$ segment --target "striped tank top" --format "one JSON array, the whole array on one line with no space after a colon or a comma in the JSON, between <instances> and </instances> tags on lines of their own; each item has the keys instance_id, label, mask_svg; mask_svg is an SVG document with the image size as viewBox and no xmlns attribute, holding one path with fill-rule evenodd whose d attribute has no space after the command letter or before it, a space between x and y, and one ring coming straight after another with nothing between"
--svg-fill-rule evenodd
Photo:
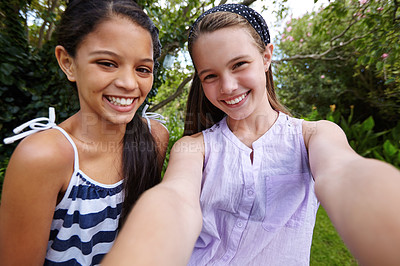
<instances>
[{"instance_id":1,"label":"striped tank top","mask_svg":"<svg viewBox=\"0 0 400 266\"><path fill-rule=\"evenodd\" d=\"M78 152L75 144L69 135L61 127L55 126L53 128L57 129L66 137L73 147L75 155L74 162L74 170L69 185L63 198L55 208L47 250L47 253L44 265L95 265L99 264L104 255L108 252L113 244L117 234L119 219L122 207L123 197L123 182L122 180L114 184L108 185L97 182L89 177L79 169L79 161Z\"/></svg>"},{"instance_id":2,"label":"striped tank top","mask_svg":"<svg viewBox=\"0 0 400 266\"><path fill-rule=\"evenodd\" d=\"M8 137L3 140L6 145L14 142L34 133L52 128L59 130L67 139L73 147L74 153L74 170L67 189L63 198L55 208L47 250L45 261L44 265L98 265L103 257L110 249L113 244L117 234L120 215L121 213L124 196L122 180L114 184L108 185L97 182L89 177L80 170L78 152L75 144L66 131L56 125L55 120L55 108L49 107L49 117L42 117L33 119L17 127L13 131L16 135ZM150 118L163 124L165 122L164 117L156 113L146 112L149 105L146 105L142 112L142 117L146 119L149 130L151 132ZM26 131L27 127L31 129Z\"/></svg>"}]
</instances>

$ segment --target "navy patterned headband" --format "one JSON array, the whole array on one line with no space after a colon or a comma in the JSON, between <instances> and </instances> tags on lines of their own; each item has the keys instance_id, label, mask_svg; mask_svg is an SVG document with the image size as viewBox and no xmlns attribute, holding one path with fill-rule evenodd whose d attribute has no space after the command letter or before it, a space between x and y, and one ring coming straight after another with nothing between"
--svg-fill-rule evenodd
<instances>
[{"instance_id":1,"label":"navy patterned headband","mask_svg":"<svg viewBox=\"0 0 400 266\"><path fill-rule=\"evenodd\" d=\"M260 36L266 45L270 42L270 36L267 24L261 15L252 9L247 6L240 4L223 4L225 5L220 5L210 9L202 14L197 19L194 23L189 33L189 40L192 34L195 27L206 15L217 12L228 12L235 13L245 18L252 26L257 32Z\"/></svg>"}]
</instances>

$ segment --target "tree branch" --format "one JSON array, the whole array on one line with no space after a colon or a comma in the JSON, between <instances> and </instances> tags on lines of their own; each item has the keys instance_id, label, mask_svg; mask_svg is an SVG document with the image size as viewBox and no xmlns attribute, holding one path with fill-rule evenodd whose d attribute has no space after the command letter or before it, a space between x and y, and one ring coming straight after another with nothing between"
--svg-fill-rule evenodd
<instances>
[{"instance_id":1,"label":"tree branch","mask_svg":"<svg viewBox=\"0 0 400 266\"><path fill-rule=\"evenodd\" d=\"M148 110L152 112L153 112L163 107L167 104L175 99L180 95L181 95L186 84L190 82L193 78L193 74L190 76L185 78L182 82L178 87L174 93L166 99L155 105Z\"/></svg>"},{"instance_id":2,"label":"tree branch","mask_svg":"<svg viewBox=\"0 0 400 266\"><path fill-rule=\"evenodd\" d=\"M357 24L357 19L355 19L355 20L351 22L345 30L338 35L334 37L330 40L330 44L331 43L336 40L343 36L356 22Z\"/></svg>"},{"instance_id":3,"label":"tree branch","mask_svg":"<svg viewBox=\"0 0 400 266\"><path fill-rule=\"evenodd\" d=\"M310 54L308 55L295 55L290 57L284 58L277 60L272 60L273 63L278 64L284 61L291 61L307 59L319 60L326 61L330 61L343 60L341 61L347 60L341 56L331 57L322 57L321 55L317 54Z\"/></svg>"},{"instance_id":4,"label":"tree branch","mask_svg":"<svg viewBox=\"0 0 400 266\"><path fill-rule=\"evenodd\" d=\"M337 49L345 46L356 40L361 39L371 34L377 30L377 28L374 28L373 30L361 36L356 36L345 42L335 46L331 46L329 49L324 52L317 54L300 55L296 55L289 57L284 58L277 60L273 60L274 63L279 63L285 61L291 61L305 59L321 60L326 61L342 60L346 60L347 59L339 55L335 57L324 57L328 54L333 51Z\"/></svg>"},{"instance_id":5,"label":"tree branch","mask_svg":"<svg viewBox=\"0 0 400 266\"><path fill-rule=\"evenodd\" d=\"M165 56L172 51L173 51L178 48L179 48L179 42L177 41L169 43L166 46L162 47L162 51L160 56L158 60L160 63L161 65L164 60Z\"/></svg>"},{"instance_id":6,"label":"tree branch","mask_svg":"<svg viewBox=\"0 0 400 266\"><path fill-rule=\"evenodd\" d=\"M40 29L38 41L38 48L42 48L44 40L50 40L52 34L54 29L54 20L51 16L59 6L60 5L59 0L51 0L53 1L48 1L48 9L47 7L48 16L45 18L43 23ZM45 39L45 31L48 24L48 28L47 32L46 37Z\"/></svg>"}]
</instances>

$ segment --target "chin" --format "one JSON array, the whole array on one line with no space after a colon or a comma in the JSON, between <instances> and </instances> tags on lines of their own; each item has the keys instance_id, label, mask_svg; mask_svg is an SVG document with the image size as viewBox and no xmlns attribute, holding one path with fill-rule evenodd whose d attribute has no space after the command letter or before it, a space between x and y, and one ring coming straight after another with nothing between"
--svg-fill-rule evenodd
<instances>
[{"instance_id":1,"label":"chin","mask_svg":"<svg viewBox=\"0 0 400 266\"><path fill-rule=\"evenodd\" d=\"M107 119L110 123L118 125L125 125L129 123L133 119L134 115L135 114L128 116L121 117L123 116L117 117L112 117L108 119Z\"/></svg>"},{"instance_id":2,"label":"chin","mask_svg":"<svg viewBox=\"0 0 400 266\"><path fill-rule=\"evenodd\" d=\"M233 114L231 115L227 115L231 118L229 119L238 120L236 121L241 120L248 118L251 115L249 114Z\"/></svg>"}]
</instances>

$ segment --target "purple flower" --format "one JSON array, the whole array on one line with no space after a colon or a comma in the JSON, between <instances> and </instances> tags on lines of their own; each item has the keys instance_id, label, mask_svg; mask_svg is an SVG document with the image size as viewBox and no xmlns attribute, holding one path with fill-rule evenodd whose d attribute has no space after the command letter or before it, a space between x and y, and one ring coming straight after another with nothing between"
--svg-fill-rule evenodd
<instances>
[{"instance_id":1,"label":"purple flower","mask_svg":"<svg viewBox=\"0 0 400 266\"><path fill-rule=\"evenodd\" d=\"M382 54L381 58L385 59L386 58L390 55L386 53L385 53L383 54Z\"/></svg>"}]
</instances>

